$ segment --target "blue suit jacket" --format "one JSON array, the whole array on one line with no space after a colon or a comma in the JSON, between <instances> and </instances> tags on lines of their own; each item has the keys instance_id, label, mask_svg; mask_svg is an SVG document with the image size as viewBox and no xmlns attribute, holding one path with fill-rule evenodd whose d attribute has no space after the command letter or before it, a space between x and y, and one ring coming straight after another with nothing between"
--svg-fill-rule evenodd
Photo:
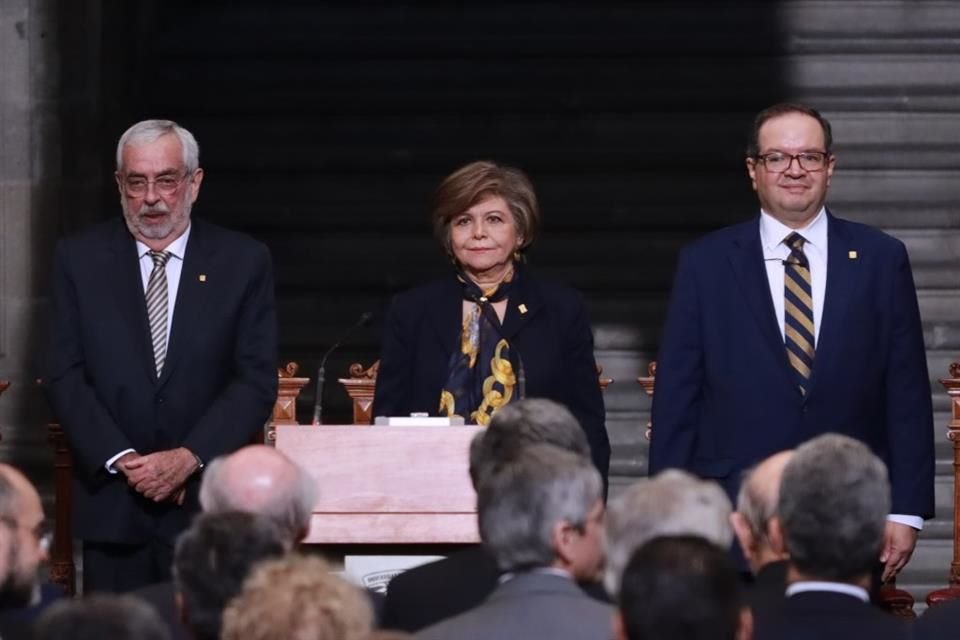
<instances>
[{"instance_id":1,"label":"blue suit jacket","mask_svg":"<svg viewBox=\"0 0 960 640\"><path fill-rule=\"evenodd\" d=\"M583 427L590 444L594 463L606 480L609 465L610 447L605 425L605 411L594 360L592 331L585 307L578 293L566 286L537 279L527 269L511 295L503 323L503 333L521 357L525 373L526 396L547 398L566 405ZM454 349L459 347L462 322L462 286L452 275L397 295L386 318L373 407L374 416L401 416L420 411L437 415L441 390L447 378L450 358ZM520 311L520 305L525 305L526 313Z\"/></svg>"},{"instance_id":2,"label":"blue suit jacket","mask_svg":"<svg viewBox=\"0 0 960 640\"><path fill-rule=\"evenodd\" d=\"M172 541L196 512L197 475L189 483L185 507L150 502L128 487L122 474L109 475L103 466L110 457L129 447L143 454L185 446L205 461L248 444L269 416L276 397L276 328L271 258L266 247L243 235L194 219L184 257L165 366L158 380L155 371L141 275L135 241L119 217L58 244L54 273L54 288L46 382L51 404L70 442L76 480L74 484L75 536L95 542L140 543L158 537Z\"/></svg>"},{"instance_id":3,"label":"blue suit jacket","mask_svg":"<svg viewBox=\"0 0 960 640\"><path fill-rule=\"evenodd\" d=\"M712 233L684 250L680 258L660 350L653 407L650 474L674 466L720 481L733 496L743 471L766 456L827 432L843 433L865 442L887 463L892 483L892 513L932 517L934 509L932 415L931 396L919 310L907 252L901 242L871 227L828 216L828 267L822 322L808 394L800 395L777 322L763 260L758 218Z\"/></svg>"}]
</instances>

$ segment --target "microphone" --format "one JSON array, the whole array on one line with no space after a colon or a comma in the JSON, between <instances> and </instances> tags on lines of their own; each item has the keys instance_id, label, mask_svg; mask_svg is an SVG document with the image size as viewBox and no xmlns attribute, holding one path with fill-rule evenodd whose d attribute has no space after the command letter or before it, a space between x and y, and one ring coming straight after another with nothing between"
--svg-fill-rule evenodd
<instances>
[{"instance_id":1,"label":"microphone","mask_svg":"<svg viewBox=\"0 0 960 640\"><path fill-rule=\"evenodd\" d=\"M355 330L368 324L375 314L369 311L364 311L359 317L356 322L345 331L339 337L323 356L320 363L317 374L316 395L312 423L314 425L322 424L321 420L322 406L322 396L325 380L325 366L328 358Z\"/></svg>"}]
</instances>

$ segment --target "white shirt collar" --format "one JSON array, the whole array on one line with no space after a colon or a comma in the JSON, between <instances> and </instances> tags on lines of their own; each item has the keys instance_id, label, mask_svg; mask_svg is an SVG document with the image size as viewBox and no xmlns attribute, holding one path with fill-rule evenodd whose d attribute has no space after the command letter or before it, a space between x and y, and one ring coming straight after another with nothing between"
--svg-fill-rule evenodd
<instances>
[{"instance_id":1,"label":"white shirt collar","mask_svg":"<svg viewBox=\"0 0 960 640\"><path fill-rule=\"evenodd\" d=\"M790 597L800 593L809 592L830 592L848 595L857 598L866 603L869 603L870 599L867 591L861 587L847 583L842 583L823 581L799 581L789 585L786 590L786 597Z\"/></svg>"},{"instance_id":2,"label":"white shirt collar","mask_svg":"<svg viewBox=\"0 0 960 640\"><path fill-rule=\"evenodd\" d=\"M565 578L573 581L573 576L568 571L555 567L538 567L523 573L537 574L552 575ZM498 584L502 584L522 574L517 572L508 572L503 574L499 577Z\"/></svg>"},{"instance_id":3,"label":"white shirt collar","mask_svg":"<svg viewBox=\"0 0 960 640\"><path fill-rule=\"evenodd\" d=\"M766 251L773 251L790 233L797 232L804 237L805 243L817 247L825 247L827 239L827 217L825 208L821 207L817 215L805 227L798 229L790 228L765 211L761 210L760 223L760 230L761 240Z\"/></svg>"},{"instance_id":4,"label":"white shirt collar","mask_svg":"<svg viewBox=\"0 0 960 640\"><path fill-rule=\"evenodd\" d=\"M188 226L181 235L169 244L164 250L172 254L172 256L184 260L185 250L190 233L192 224L188 224ZM141 258L152 250L149 247L137 239L136 244L139 258Z\"/></svg>"}]
</instances>

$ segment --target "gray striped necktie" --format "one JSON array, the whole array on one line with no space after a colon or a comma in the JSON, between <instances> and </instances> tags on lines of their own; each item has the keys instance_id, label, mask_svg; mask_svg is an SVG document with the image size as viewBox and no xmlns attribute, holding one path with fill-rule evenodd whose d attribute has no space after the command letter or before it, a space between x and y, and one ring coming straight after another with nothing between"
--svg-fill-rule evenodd
<instances>
[{"instance_id":1,"label":"gray striped necktie","mask_svg":"<svg viewBox=\"0 0 960 640\"><path fill-rule=\"evenodd\" d=\"M808 261L803 251L805 240L800 234L793 232L783 241L792 250L785 265L785 344L789 361L797 376L801 393L806 393L812 370L815 353L815 334L810 270Z\"/></svg>"},{"instance_id":2,"label":"gray striped necktie","mask_svg":"<svg viewBox=\"0 0 960 640\"><path fill-rule=\"evenodd\" d=\"M172 254L164 251L150 251L149 254L155 264L150 274L146 291L146 304L157 377L159 378L163 368L167 347L168 301L168 286L165 266Z\"/></svg>"}]
</instances>

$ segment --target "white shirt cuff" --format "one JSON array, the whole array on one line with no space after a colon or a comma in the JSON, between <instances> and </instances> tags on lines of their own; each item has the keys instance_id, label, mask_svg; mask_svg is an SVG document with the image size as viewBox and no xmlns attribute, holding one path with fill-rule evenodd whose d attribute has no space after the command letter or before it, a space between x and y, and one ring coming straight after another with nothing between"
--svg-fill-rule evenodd
<instances>
[{"instance_id":1,"label":"white shirt cuff","mask_svg":"<svg viewBox=\"0 0 960 640\"><path fill-rule=\"evenodd\" d=\"M105 466L106 471L111 474L118 474L117 470L114 468L114 464L122 457L128 453L136 453L135 449L129 448L118 453L106 461Z\"/></svg>"},{"instance_id":2,"label":"white shirt cuff","mask_svg":"<svg viewBox=\"0 0 960 640\"><path fill-rule=\"evenodd\" d=\"M912 527L918 531L922 531L923 527L923 518L916 516L897 514L891 514L886 517L888 521L899 523Z\"/></svg>"}]
</instances>

